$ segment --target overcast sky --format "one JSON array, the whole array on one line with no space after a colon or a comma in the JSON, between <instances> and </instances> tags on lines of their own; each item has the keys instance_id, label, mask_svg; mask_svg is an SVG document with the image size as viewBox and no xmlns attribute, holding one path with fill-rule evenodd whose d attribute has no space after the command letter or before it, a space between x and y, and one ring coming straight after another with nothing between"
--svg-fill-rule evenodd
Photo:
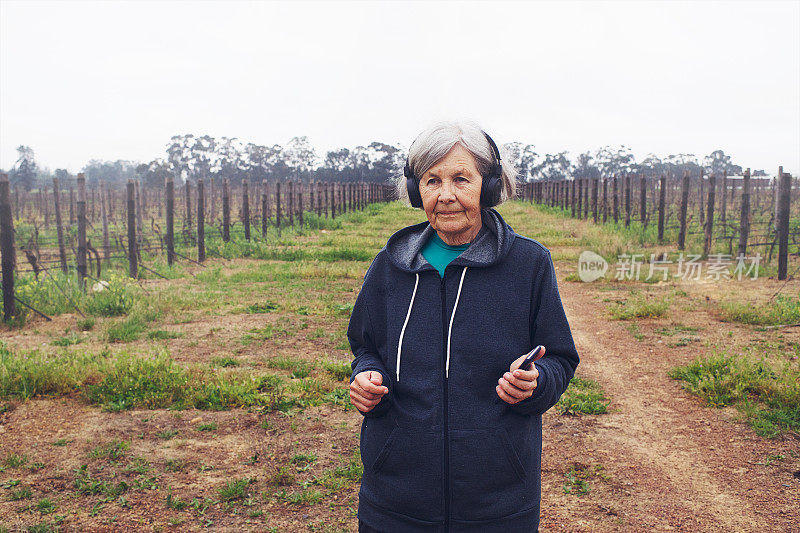
<instances>
[{"instance_id":1,"label":"overcast sky","mask_svg":"<svg viewBox=\"0 0 800 533\"><path fill-rule=\"evenodd\" d=\"M512 3L334 2L49 2L0 0L0 169L14 165L17 145L31 145L41 166L79 171L89 159L149 161L162 156L171 135L190 134L234 137L259 144L286 144L292 136L307 135L322 157L325 150L379 141L408 146L422 129L438 118L476 119L500 143L514 140L535 145L540 154L567 150L574 154L609 144L630 146L639 160L647 154L693 153L702 156L721 148L739 165L775 172L779 164L792 173L800 170L800 2L516 2Z\"/></svg>"}]
</instances>

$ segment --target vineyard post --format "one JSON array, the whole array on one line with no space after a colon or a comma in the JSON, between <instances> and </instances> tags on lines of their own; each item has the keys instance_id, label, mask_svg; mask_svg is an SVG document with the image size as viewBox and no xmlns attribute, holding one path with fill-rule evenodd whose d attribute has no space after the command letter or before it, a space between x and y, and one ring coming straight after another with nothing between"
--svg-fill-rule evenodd
<instances>
[{"instance_id":1,"label":"vineyard post","mask_svg":"<svg viewBox=\"0 0 800 533\"><path fill-rule=\"evenodd\" d=\"M96 189L92 187L91 192L91 201L90 220L95 220L95 197Z\"/></svg>"},{"instance_id":2,"label":"vineyard post","mask_svg":"<svg viewBox=\"0 0 800 533\"><path fill-rule=\"evenodd\" d=\"M631 175L626 173L625 180L625 189L624 193L625 207L625 228L629 227L631 215Z\"/></svg>"},{"instance_id":3,"label":"vineyard post","mask_svg":"<svg viewBox=\"0 0 800 533\"><path fill-rule=\"evenodd\" d=\"M127 185L127 216L129 268L129 276L134 279L138 278L138 272L136 232L135 209L135 187L133 179L129 179Z\"/></svg>"},{"instance_id":4,"label":"vineyard post","mask_svg":"<svg viewBox=\"0 0 800 533\"><path fill-rule=\"evenodd\" d=\"M771 197L773 213L773 226L777 234L778 228L779 199L780 191L780 183L783 173L783 167L779 166L778 172L777 176L773 179L771 184L772 190Z\"/></svg>"},{"instance_id":5,"label":"vineyard post","mask_svg":"<svg viewBox=\"0 0 800 533\"><path fill-rule=\"evenodd\" d=\"M108 211L106 199L107 195L105 187L105 182L101 180L100 185L99 197L101 215L103 232L103 244L104 262L109 265L110 261L110 247L108 225L109 225L108 218Z\"/></svg>"},{"instance_id":6,"label":"vineyard post","mask_svg":"<svg viewBox=\"0 0 800 533\"><path fill-rule=\"evenodd\" d=\"M590 178L583 178L584 192L584 202L583 215L583 219L588 220L590 200Z\"/></svg>"},{"instance_id":7,"label":"vineyard post","mask_svg":"<svg viewBox=\"0 0 800 533\"><path fill-rule=\"evenodd\" d=\"M708 187L707 212L705 228L704 251L704 256L708 257L711 247L713 232L714 214L716 186L716 174L713 173L708 176Z\"/></svg>"},{"instance_id":8,"label":"vineyard post","mask_svg":"<svg viewBox=\"0 0 800 533\"><path fill-rule=\"evenodd\" d=\"M289 187L288 199L287 204L287 208L289 216L289 221L291 226L294 227L294 208L295 204L294 193L294 180L290 179L288 183Z\"/></svg>"},{"instance_id":9,"label":"vineyard post","mask_svg":"<svg viewBox=\"0 0 800 533\"><path fill-rule=\"evenodd\" d=\"M619 223L618 222L619 216L619 197L618 176L616 173L613 177L613 215L615 224Z\"/></svg>"},{"instance_id":10,"label":"vineyard post","mask_svg":"<svg viewBox=\"0 0 800 533\"><path fill-rule=\"evenodd\" d=\"M779 175L779 179L778 186L779 190L778 205L778 223L777 221L779 251L778 252L778 279L783 280L787 278L788 256L789 219L790 211L791 179L791 174L787 173L783 173L781 168Z\"/></svg>"},{"instance_id":11,"label":"vineyard post","mask_svg":"<svg viewBox=\"0 0 800 533\"><path fill-rule=\"evenodd\" d=\"M303 197L304 187L304 182L299 180L298 185L298 202L299 206L298 217L300 227L303 228L304 226L304 219L303 215L304 207Z\"/></svg>"},{"instance_id":12,"label":"vineyard post","mask_svg":"<svg viewBox=\"0 0 800 533\"><path fill-rule=\"evenodd\" d=\"M727 170L723 172L721 187L721 201L722 199L720 218L722 226L723 237L727 232L726 222L727 204L727 188L728 190Z\"/></svg>"},{"instance_id":13,"label":"vineyard post","mask_svg":"<svg viewBox=\"0 0 800 533\"><path fill-rule=\"evenodd\" d=\"M2 284L4 307L4 321L10 321L16 313L14 289L14 269L15 257L13 227L13 223L10 199L10 188L7 174L3 173L0 177L0 251L2 255L1 265L2 269Z\"/></svg>"},{"instance_id":14,"label":"vineyard post","mask_svg":"<svg viewBox=\"0 0 800 533\"><path fill-rule=\"evenodd\" d=\"M166 215L166 239L168 265L172 266L175 260L174 245L174 181L172 177L167 177L165 181Z\"/></svg>"},{"instance_id":15,"label":"vineyard post","mask_svg":"<svg viewBox=\"0 0 800 533\"><path fill-rule=\"evenodd\" d=\"M279 180L276 184L276 191L275 195L276 203L276 224L278 232L278 236L281 237L281 183Z\"/></svg>"},{"instance_id":16,"label":"vineyard post","mask_svg":"<svg viewBox=\"0 0 800 533\"><path fill-rule=\"evenodd\" d=\"M16 219L19 220L20 216L20 191L19 186L15 186L14 191L15 189L15 201L14 206Z\"/></svg>"},{"instance_id":17,"label":"vineyard post","mask_svg":"<svg viewBox=\"0 0 800 533\"><path fill-rule=\"evenodd\" d=\"M230 195L229 197L230 189L229 178L224 178L223 181L222 204L223 214L223 242L229 242L230 238Z\"/></svg>"},{"instance_id":18,"label":"vineyard post","mask_svg":"<svg viewBox=\"0 0 800 533\"><path fill-rule=\"evenodd\" d=\"M595 224L598 222L598 180L596 177L591 179L592 183L592 202L593 216L593 220Z\"/></svg>"},{"instance_id":19,"label":"vineyard post","mask_svg":"<svg viewBox=\"0 0 800 533\"><path fill-rule=\"evenodd\" d=\"M336 203L337 183L332 181L331 186L331 218L335 220L336 212Z\"/></svg>"},{"instance_id":20,"label":"vineyard post","mask_svg":"<svg viewBox=\"0 0 800 533\"><path fill-rule=\"evenodd\" d=\"M640 220L644 230L647 225L646 209L647 205L646 195L647 191L647 181L645 176L642 172L640 175Z\"/></svg>"},{"instance_id":21,"label":"vineyard post","mask_svg":"<svg viewBox=\"0 0 800 533\"><path fill-rule=\"evenodd\" d=\"M267 213L268 207L268 184L267 180L262 180L261 193L261 203L262 219L261 221L262 237L266 240L268 228L268 217Z\"/></svg>"},{"instance_id":22,"label":"vineyard post","mask_svg":"<svg viewBox=\"0 0 800 533\"><path fill-rule=\"evenodd\" d=\"M205 199L204 182L203 178L198 178L197 183L197 235L198 257L198 262L203 262L205 259Z\"/></svg>"},{"instance_id":23,"label":"vineyard post","mask_svg":"<svg viewBox=\"0 0 800 533\"><path fill-rule=\"evenodd\" d=\"M579 178L577 180L576 178L578 191L577 206L577 218L580 219L583 217L583 180Z\"/></svg>"},{"instance_id":24,"label":"vineyard post","mask_svg":"<svg viewBox=\"0 0 800 533\"><path fill-rule=\"evenodd\" d=\"M683 250L685 245L686 231L687 231L686 224L688 205L689 187L690 183L689 180L690 178L688 170L684 170L682 181L681 198L681 202L679 218L680 226L678 238L678 249Z\"/></svg>"},{"instance_id":25,"label":"vineyard post","mask_svg":"<svg viewBox=\"0 0 800 533\"><path fill-rule=\"evenodd\" d=\"M244 180L242 182L242 221L244 225L245 240L250 241L250 221L249 198L249 186L248 181Z\"/></svg>"},{"instance_id":26,"label":"vineyard post","mask_svg":"<svg viewBox=\"0 0 800 533\"><path fill-rule=\"evenodd\" d=\"M576 212L576 197L577 179L573 178L571 181L571 193L570 197L571 215L574 219Z\"/></svg>"},{"instance_id":27,"label":"vineyard post","mask_svg":"<svg viewBox=\"0 0 800 533\"><path fill-rule=\"evenodd\" d=\"M66 274L68 271L66 256L60 206L60 201L59 180L55 176L53 179L53 192L55 204L55 213L57 229L57 234L60 262L62 271Z\"/></svg>"},{"instance_id":28,"label":"vineyard post","mask_svg":"<svg viewBox=\"0 0 800 533\"><path fill-rule=\"evenodd\" d=\"M86 196L85 177L83 173L79 173L77 177L78 197L77 207L78 227L77 268L81 288L85 290L86 277L87 273L87 258L86 235Z\"/></svg>"},{"instance_id":29,"label":"vineyard post","mask_svg":"<svg viewBox=\"0 0 800 533\"><path fill-rule=\"evenodd\" d=\"M608 196L607 192L608 178L606 177L601 178L602 179L603 187L603 192L602 203L603 207L602 212L602 221L604 224L607 222L608 206Z\"/></svg>"},{"instance_id":30,"label":"vineyard post","mask_svg":"<svg viewBox=\"0 0 800 533\"><path fill-rule=\"evenodd\" d=\"M326 182L322 182L323 187L324 191L324 208L325 218L327 219L329 215L329 194L330 184Z\"/></svg>"},{"instance_id":31,"label":"vineyard post","mask_svg":"<svg viewBox=\"0 0 800 533\"><path fill-rule=\"evenodd\" d=\"M137 236L139 240L138 242L140 243L144 240L143 223L142 214L141 191L141 182L137 179L135 182L136 213L137 227Z\"/></svg>"},{"instance_id":32,"label":"vineyard post","mask_svg":"<svg viewBox=\"0 0 800 533\"><path fill-rule=\"evenodd\" d=\"M658 218L658 241L659 243L663 242L664 236L665 213L666 199L666 193L667 181L666 174L663 172L660 178L659 201L659 205L658 209L659 213Z\"/></svg>"},{"instance_id":33,"label":"vineyard post","mask_svg":"<svg viewBox=\"0 0 800 533\"><path fill-rule=\"evenodd\" d=\"M189 179L187 178L185 182L185 207L186 225L188 234L191 235L192 231L192 221L191 198L191 184Z\"/></svg>"},{"instance_id":34,"label":"vineyard post","mask_svg":"<svg viewBox=\"0 0 800 533\"><path fill-rule=\"evenodd\" d=\"M699 208L699 213L700 223L701 227L705 227L705 214L706 206L704 205L705 193L705 180L704 178L705 174L703 169L701 169L699 181L700 185Z\"/></svg>"},{"instance_id":35,"label":"vineyard post","mask_svg":"<svg viewBox=\"0 0 800 533\"><path fill-rule=\"evenodd\" d=\"M749 224L751 192L750 170L749 168L744 171L741 198L740 229L738 249L737 254L743 257L746 253L748 236L750 228Z\"/></svg>"}]
</instances>

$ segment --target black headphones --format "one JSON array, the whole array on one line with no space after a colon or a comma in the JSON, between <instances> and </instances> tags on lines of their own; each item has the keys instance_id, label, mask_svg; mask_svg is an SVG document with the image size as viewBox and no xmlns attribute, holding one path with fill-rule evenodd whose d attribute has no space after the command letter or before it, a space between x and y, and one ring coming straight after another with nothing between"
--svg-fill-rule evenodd
<instances>
[{"instance_id":1,"label":"black headphones","mask_svg":"<svg viewBox=\"0 0 800 533\"><path fill-rule=\"evenodd\" d=\"M499 151L493 139L485 132L483 132L492 149L495 158L489 171L487 176L483 176L481 190L480 201L481 207L486 208L495 206L499 203L502 190L502 169ZM405 163L404 172L409 198L412 206L418 208L422 208L423 204L419 188L419 184L417 179L410 168L408 158Z\"/></svg>"}]
</instances>

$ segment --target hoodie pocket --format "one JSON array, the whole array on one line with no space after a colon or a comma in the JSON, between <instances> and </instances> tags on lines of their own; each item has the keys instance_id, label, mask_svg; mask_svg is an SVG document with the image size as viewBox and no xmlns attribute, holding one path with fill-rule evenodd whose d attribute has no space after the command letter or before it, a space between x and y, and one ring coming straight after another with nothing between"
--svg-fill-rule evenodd
<instances>
[{"instance_id":1,"label":"hoodie pocket","mask_svg":"<svg viewBox=\"0 0 800 533\"><path fill-rule=\"evenodd\" d=\"M383 443L371 447L369 441L363 444L375 452L363 455L365 469L362 481L362 490L365 497L380 507L421 520L430 521L439 521L444 519L442 486L443 482L443 455L442 436L440 432L427 431L395 425Z\"/></svg>"},{"instance_id":2,"label":"hoodie pocket","mask_svg":"<svg viewBox=\"0 0 800 533\"><path fill-rule=\"evenodd\" d=\"M532 495L526 490L528 475L506 428L491 428L483 430L451 430L450 449L450 475L452 482L452 498L451 503L454 520L485 520L499 518L530 507Z\"/></svg>"}]
</instances>

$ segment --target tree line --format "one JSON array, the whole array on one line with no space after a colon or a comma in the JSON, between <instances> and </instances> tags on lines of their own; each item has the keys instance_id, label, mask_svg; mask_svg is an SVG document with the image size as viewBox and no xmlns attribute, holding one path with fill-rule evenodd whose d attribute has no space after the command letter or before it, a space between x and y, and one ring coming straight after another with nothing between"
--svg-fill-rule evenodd
<instances>
[{"instance_id":1,"label":"tree line","mask_svg":"<svg viewBox=\"0 0 800 533\"><path fill-rule=\"evenodd\" d=\"M198 136L188 134L172 136L163 156L148 162L90 160L82 169L89 187L95 187L102 181L109 185L122 187L130 179L137 179L150 186L162 186L166 177L193 182L200 178L228 178L233 185L245 180L274 182L289 179L298 179L305 182L321 180L326 181L383 183L401 173L406 155L406 148L376 141L366 146L346 147L326 152L321 158L306 136L294 137L285 145L264 146L226 137ZM701 172L734 175L742 175L742 167L733 163L721 149L701 158L693 154L673 154L662 158L652 153L637 162L629 147L623 146L606 146L572 156L566 151L553 154L538 154L534 145L511 141L503 145L508 156L518 168L520 181L548 181L641 173L649 176L665 174L680 176L686 171L695 176ZM53 177L66 178L74 177L66 169L57 169L53 172L37 165L32 147L22 145L17 148L18 159L8 172L11 186L31 190L51 183ZM756 170L752 176L766 176L764 170Z\"/></svg>"}]
</instances>

